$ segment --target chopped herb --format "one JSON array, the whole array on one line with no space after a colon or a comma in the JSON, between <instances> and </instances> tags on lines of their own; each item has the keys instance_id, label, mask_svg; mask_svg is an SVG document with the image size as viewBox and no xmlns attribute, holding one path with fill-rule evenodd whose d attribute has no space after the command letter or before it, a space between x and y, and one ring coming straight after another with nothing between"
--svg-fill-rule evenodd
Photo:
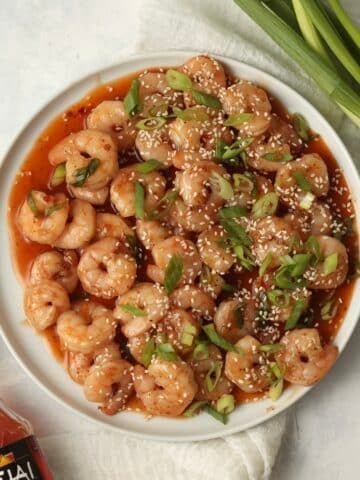
<instances>
[{"instance_id":1,"label":"chopped herb","mask_svg":"<svg viewBox=\"0 0 360 480\"><path fill-rule=\"evenodd\" d=\"M120 308L124 310L126 312L136 317L143 317L147 315L148 315L147 312L137 307L136 305L124 303L124 304L119 303L121 304L118 304Z\"/></svg>"},{"instance_id":2,"label":"chopped herb","mask_svg":"<svg viewBox=\"0 0 360 480\"><path fill-rule=\"evenodd\" d=\"M146 368L150 365L152 357L155 352L155 344L154 339L150 339L150 340L146 342L142 350L141 357L141 362Z\"/></svg>"},{"instance_id":3,"label":"chopped herb","mask_svg":"<svg viewBox=\"0 0 360 480\"><path fill-rule=\"evenodd\" d=\"M336 300L332 299L331 299L327 301L321 306L320 315L321 313L321 319L325 321L331 320L335 316L337 309L337 305Z\"/></svg>"},{"instance_id":4,"label":"chopped herb","mask_svg":"<svg viewBox=\"0 0 360 480\"><path fill-rule=\"evenodd\" d=\"M135 78L132 82L129 90L123 101L125 110L129 117L132 117L139 113L140 109L141 109L140 100L139 90L140 86L140 82L138 78Z\"/></svg>"},{"instance_id":5,"label":"chopped herb","mask_svg":"<svg viewBox=\"0 0 360 480\"><path fill-rule=\"evenodd\" d=\"M196 401L191 404L183 413L182 415L186 417L192 417L196 414L200 412L202 409L207 403L206 401L200 400L201 401Z\"/></svg>"},{"instance_id":6,"label":"chopped herb","mask_svg":"<svg viewBox=\"0 0 360 480\"><path fill-rule=\"evenodd\" d=\"M88 177L92 175L96 171L100 164L100 160L96 158L92 158L89 162L87 166L79 168L73 173L73 177L75 178L75 182L71 184L75 187L80 187L84 185Z\"/></svg>"},{"instance_id":7,"label":"chopped herb","mask_svg":"<svg viewBox=\"0 0 360 480\"><path fill-rule=\"evenodd\" d=\"M65 180L66 176L66 163L62 163L62 164L57 165L54 171L53 172L50 182L50 186L53 188L58 186L62 184Z\"/></svg>"},{"instance_id":8,"label":"chopped herb","mask_svg":"<svg viewBox=\"0 0 360 480\"><path fill-rule=\"evenodd\" d=\"M283 345L279 343L274 343L276 344L264 344L259 347L259 350L265 353L267 353L271 354L276 353L282 350L283 346Z\"/></svg>"},{"instance_id":9,"label":"chopped herb","mask_svg":"<svg viewBox=\"0 0 360 480\"><path fill-rule=\"evenodd\" d=\"M217 420L224 424L228 423L228 419L227 415L224 414L219 412L208 404L206 404L203 409Z\"/></svg>"},{"instance_id":10,"label":"chopped herb","mask_svg":"<svg viewBox=\"0 0 360 480\"><path fill-rule=\"evenodd\" d=\"M326 257L323 264L323 273L325 276L329 275L334 272L335 272L338 264L338 254L339 253L335 252Z\"/></svg>"},{"instance_id":11,"label":"chopped herb","mask_svg":"<svg viewBox=\"0 0 360 480\"><path fill-rule=\"evenodd\" d=\"M258 200L256 202L253 206L252 211L254 218L261 218L272 215L276 212L278 206L279 198L274 192L269 192L263 196Z\"/></svg>"},{"instance_id":12,"label":"chopped herb","mask_svg":"<svg viewBox=\"0 0 360 480\"><path fill-rule=\"evenodd\" d=\"M222 219L220 222L221 224L228 234L231 240L235 244L239 244L245 247L250 247L252 243L251 239L247 234L244 228L240 225L233 219Z\"/></svg>"},{"instance_id":13,"label":"chopped herb","mask_svg":"<svg viewBox=\"0 0 360 480\"><path fill-rule=\"evenodd\" d=\"M127 246L131 249L131 254L138 264L140 264L144 258L144 254L142 245L139 243L134 235L126 235L126 238L125 236Z\"/></svg>"},{"instance_id":14,"label":"chopped herb","mask_svg":"<svg viewBox=\"0 0 360 480\"><path fill-rule=\"evenodd\" d=\"M238 113L240 114L235 114L230 116L225 120L224 125L227 126L236 127L253 119L254 115L253 113Z\"/></svg>"},{"instance_id":15,"label":"chopped herb","mask_svg":"<svg viewBox=\"0 0 360 480\"><path fill-rule=\"evenodd\" d=\"M164 287L168 295L173 292L181 278L183 270L183 261L181 257L177 255L173 255L168 264L165 271Z\"/></svg>"},{"instance_id":16,"label":"chopped herb","mask_svg":"<svg viewBox=\"0 0 360 480\"><path fill-rule=\"evenodd\" d=\"M269 392L269 396L272 401L275 401L279 399L282 394L284 386L284 382L282 378L278 379L270 386Z\"/></svg>"},{"instance_id":17,"label":"chopped herb","mask_svg":"<svg viewBox=\"0 0 360 480\"><path fill-rule=\"evenodd\" d=\"M207 325L202 327L205 333L211 342L224 350L238 353L242 353L242 350L241 350L231 343L222 337L217 333L213 324L209 324Z\"/></svg>"},{"instance_id":18,"label":"chopped herb","mask_svg":"<svg viewBox=\"0 0 360 480\"><path fill-rule=\"evenodd\" d=\"M306 141L310 141L310 130L307 122L305 118L299 113L295 113L293 116L294 127L296 132L299 136L302 139Z\"/></svg>"},{"instance_id":19,"label":"chopped herb","mask_svg":"<svg viewBox=\"0 0 360 480\"><path fill-rule=\"evenodd\" d=\"M44 215L46 217L50 216L51 214L63 208L66 204L66 202L61 202L56 204L55 204L49 207L45 210Z\"/></svg>"},{"instance_id":20,"label":"chopped herb","mask_svg":"<svg viewBox=\"0 0 360 480\"><path fill-rule=\"evenodd\" d=\"M205 377L205 384L208 392L212 392L216 387L219 381L221 374L222 366L222 362L220 361L214 361L213 365L212 366L207 373Z\"/></svg>"},{"instance_id":21,"label":"chopped herb","mask_svg":"<svg viewBox=\"0 0 360 480\"><path fill-rule=\"evenodd\" d=\"M143 174L147 174L160 169L164 167L164 164L155 159L151 159L136 165L136 171Z\"/></svg>"},{"instance_id":22,"label":"chopped herb","mask_svg":"<svg viewBox=\"0 0 360 480\"><path fill-rule=\"evenodd\" d=\"M231 413L235 408L235 399L233 395L229 394L224 394L217 400L216 405L216 409L219 413L227 415Z\"/></svg>"},{"instance_id":23,"label":"chopped herb","mask_svg":"<svg viewBox=\"0 0 360 480\"><path fill-rule=\"evenodd\" d=\"M309 236L305 244L305 245L307 252L311 254L310 264L315 267L319 262L321 260L321 256L320 247L319 243L315 236Z\"/></svg>"},{"instance_id":24,"label":"chopped herb","mask_svg":"<svg viewBox=\"0 0 360 480\"><path fill-rule=\"evenodd\" d=\"M199 341L195 348L193 352L193 358L196 360L203 360L209 358L209 348L208 343L203 341Z\"/></svg>"},{"instance_id":25,"label":"chopped herb","mask_svg":"<svg viewBox=\"0 0 360 480\"><path fill-rule=\"evenodd\" d=\"M216 97L212 95L207 94L198 90L193 89L192 91L192 95L197 104L203 105L213 109L220 110L222 107L220 100Z\"/></svg>"},{"instance_id":26,"label":"chopped herb","mask_svg":"<svg viewBox=\"0 0 360 480\"><path fill-rule=\"evenodd\" d=\"M294 329L306 307L307 303L305 299L297 299L295 303L291 312L287 320L285 327L286 330Z\"/></svg>"},{"instance_id":27,"label":"chopped herb","mask_svg":"<svg viewBox=\"0 0 360 480\"><path fill-rule=\"evenodd\" d=\"M217 194L222 198L226 200L230 200L234 195L233 189L231 183L222 176L217 172L213 171L210 180L212 185L216 191Z\"/></svg>"},{"instance_id":28,"label":"chopped herb","mask_svg":"<svg viewBox=\"0 0 360 480\"><path fill-rule=\"evenodd\" d=\"M292 160L293 160L293 157L290 153L286 152L276 151L278 152L271 152L263 154L262 157L263 158L270 161L275 162L288 162Z\"/></svg>"},{"instance_id":29,"label":"chopped herb","mask_svg":"<svg viewBox=\"0 0 360 480\"><path fill-rule=\"evenodd\" d=\"M247 175L243 174L233 174L234 186L235 191L238 192L253 193L255 187L254 183Z\"/></svg>"},{"instance_id":30,"label":"chopped herb","mask_svg":"<svg viewBox=\"0 0 360 480\"><path fill-rule=\"evenodd\" d=\"M297 184L301 189L302 190L306 192L311 192L312 188L312 187L311 183L307 180L303 173L299 171L294 171L292 174Z\"/></svg>"},{"instance_id":31,"label":"chopped herb","mask_svg":"<svg viewBox=\"0 0 360 480\"><path fill-rule=\"evenodd\" d=\"M166 80L169 86L174 90L186 91L192 89L192 82L190 78L190 77L183 73L173 69L169 69L166 73Z\"/></svg>"},{"instance_id":32,"label":"chopped herb","mask_svg":"<svg viewBox=\"0 0 360 480\"><path fill-rule=\"evenodd\" d=\"M255 266L255 261L251 258L245 256L244 246L240 245L234 245L233 248L235 254L240 261L240 264L245 268L250 271L252 271Z\"/></svg>"},{"instance_id":33,"label":"chopped herb","mask_svg":"<svg viewBox=\"0 0 360 480\"><path fill-rule=\"evenodd\" d=\"M34 196L33 191L30 191L27 196L27 203L34 216L38 216L40 212L39 211L36 204Z\"/></svg>"},{"instance_id":34,"label":"chopped herb","mask_svg":"<svg viewBox=\"0 0 360 480\"><path fill-rule=\"evenodd\" d=\"M204 109L194 107L183 110L177 107L174 107L173 110L176 116L177 117L184 121L192 121L205 122L209 120L209 116Z\"/></svg>"},{"instance_id":35,"label":"chopped herb","mask_svg":"<svg viewBox=\"0 0 360 480\"><path fill-rule=\"evenodd\" d=\"M288 307L290 302L290 298L289 293L282 290L276 289L272 289L274 290L270 290L267 294L268 298L272 304L280 308L284 308Z\"/></svg>"},{"instance_id":36,"label":"chopped herb","mask_svg":"<svg viewBox=\"0 0 360 480\"><path fill-rule=\"evenodd\" d=\"M155 117L149 117L141 120L136 123L136 128L140 130L150 131L155 130L162 128L165 124L167 120L163 117L157 116Z\"/></svg>"},{"instance_id":37,"label":"chopped herb","mask_svg":"<svg viewBox=\"0 0 360 480\"><path fill-rule=\"evenodd\" d=\"M248 212L248 211L245 207L241 207L236 206L232 207L225 207L220 209L218 213L218 215L220 219L230 219L239 218L245 216L247 216Z\"/></svg>"},{"instance_id":38,"label":"chopped herb","mask_svg":"<svg viewBox=\"0 0 360 480\"><path fill-rule=\"evenodd\" d=\"M271 264L273 257L271 253L269 252L266 256L259 269L259 277L262 278L270 264Z\"/></svg>"},{"instance_id":39,"label":"chopped herb","mask_svg":"<svg viewBox=\"0 0 360 480\"><path fill-rule=\"evenodd\" d=\"M178 357L175 351L173 346L169 343L162 343L157 346L157 347L155 351L156 356L157 356L162 359L168 361L174 361L178 360Z\"/></svg>"}]
</instances>

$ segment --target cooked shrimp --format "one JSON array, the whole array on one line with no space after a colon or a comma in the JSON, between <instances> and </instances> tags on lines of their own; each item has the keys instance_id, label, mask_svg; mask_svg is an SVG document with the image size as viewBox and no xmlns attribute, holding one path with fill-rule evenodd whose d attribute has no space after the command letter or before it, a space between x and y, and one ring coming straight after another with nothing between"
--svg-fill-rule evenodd
<instances>
[{"instance_id":1,"label":"cooked shrimp","mask_svg":"<svg viewBox=\"0 0 360 480\"><path fill-rule=\"evenodd\" d=\"M120 216L115 214L98 212L96 215L96 229L95 238L98 240L102 239L106 237L111 237L119 239L124 240L129 236L133 236L134 234L132 230Z\"/></svg>"},{"instance_id":2,"label":"cooked shrimp","mask_svg":"<svg viewBox=\"0 0 360 480\"><path fill-rule=\"evenodd\" d=\"M36 257L32 265L30 273L30 283L33 285L40 284L44 281L53 280L61 284L70 294L74 291L78 283L77 273L76 269L78 261L77 254L73 251L65 251L62 253L52 250L52 251L45 252Z\"/></svg>"},{"instance_id":3,"label":"cooked shrimp","mask_svg":"<svg viewBox=\"0 0 360 480\"><path fill-rule=\"evenodd\" d=\"M168 340L180 355L185 355L191 352L195 347L195 340L198 336L200 332L199 320L188 311L178 308L171 308L158 328L158 332L165 333Z\"/></svg>"},{"instance_id":4,"label":"cooked shrimp","mask_svg":"<svg viewBox=\"0 0 360 480\"><path fill-rule=\"evenodd\" d=\"M192 401L196 393L197 387L192 370L187 364L181 361L169 362L156 357L151 363L147 371L139 365L134 366L134 384L137 396L143 403L148 414L155 415L176 416L181 414Z\"/></svg>"},{"instance_id":5,"label":"cooked shrimp","mask_svg":"<svg viewBox=\"0 0 360 480\"><path fill-rule=\"evenodd\" d=\"M247 335L238 341L235 346L242 350L242 353L230 352L226 353L225 370L225 374L229 380L233 382L240 389L245 392L259 392L267 389L270 385L270 381L269 368L267 364L265 355L259 350L260 342L251 336Z\"/></svg>"},{"instance_id":6,"label":"cooked shrimp","mask_svg":"<svg viewBox=\"0 0 360 480\"><path fill-rule=\"evenodd\" d=\"M136 232L139 239L144 246L147 250L151 250L154 246L163 240L171 236L171 232L167 226L159 221L153 220L143 220L137 219L136 224Z\"/></svg>"},{"instance_id":7,"label":"cooked shrimp","mask_svg":"<svg viewBox=\"0 0 360 480\"><path fill-rule=\"evenodd\" d=\"M195 380L198 386L198 390L195 396L195 400L201 400L214 401L221 397L222 395L231 393L233 386L232 384L224 374L224 364L221 352L215 345L210 344L208 347L208 357L204 359L198 360L191 358L188 362L194 373Z\"/></svg>"},{"instance_id":8,"label":"cooked shrimp","mask_svg":"<svg viewBox=\"0 0 360 480\"><path fill-rule=\"evenodd\" d=\"M142 364L144 362L143 361L142 357L144 348L146 344L151 338L151 331L148 331L143 334L136 336L128 338L127 345L128 348L132 356L136 361L137 362Z\"/></svg>"},{"instance_id":9,"label":"cooked shrimp","mask_svg":"<svg viewBox=\"0 0 360 480\"><path fill-rule=\"evenodd\" d=\"M212 271L221 274L225 274L232 266L235 262L236 258L230 247L226 242L227 237L224 230L221 226L216 226L204 231L198 235L197 246L201 259L206 265L210 267Z\"/></svg>"},{"instance_id":10,"label":"cooked shrimp","mask_svg":"<svg viewBox=\"0 0 360 480\"><path fill-rule=\"evenodd\" d=\"M305 274L308 288L315 289L333 289L339 286L345 281L348 271L348 255L345 247L340 241L335 238L323 235L315 237L318 243L320 252L320 259L317 265L309 268L309 269ZM326 258L331 255L334 255L335 269L327 275L324 269Z\"/></svg>"},{"instance_id":11,"label":"cooked shrimp","mask_svg":"<svg viewBox=\"0 0 360 480\"><path fill-rule=\"evenodd\" d=\"M177 256L181 259L183 269L181 278L178 284L178 286L188 283L192 283L201 271L201 260L198 252L193 242L179 236L173 236L160 242L155 245L152 250L152 254L155 265L164 272L168 264L172 257Z\"/></svg>"},{"instance_id":12,"label":"cooked shrimp","mask_svg":"<svg viewBox=\"0 0 360 480\"><path fill-rule=\"evenodd\" d=\"M111 343L115 336L117 323L113 316L112 312L104 306L91 301L80 301L73 305L73 310L68 310L61 314L57 322L57 332L63 346L68 350L85 354L90 354L99 349Z\"/></svg>"},{"instance_id":13,"label":"cooked shrimp","mask_svg":"<svg viewBox=\"0 0 360 480\"><path fill-rule=\"evenodd\" d=\"M137 135L135 144L141 158L146 161L146 160L155 159L164 164L164 166L171 166L175 152L169 139L167 131L164 127L160 129L147 131L148 130L140 130Z\"/></svg>"},{"instance_id":14,"label":"cooked shrimp","mask_svg":"<svg viewBox=\"0 0 360 480\"><path fill-rule=\"evenodd\" d=\"M280 258L284 255L290 254L292 251L292 244L291 240L296 234L296 230L284 219L274 216L269 216L257 220L251 228L249 234L253 242L251 249L258 265L261 265L267 255L271 255L271 260L267 268L274 268L280 265Z\"/></svg>"},{"instance_id":15,"label":"cooked shrimp","mask_svg":"<svg viewBox=\"0 0 360 480\"><path fill-rule=\"evenodd\" d=\"M177 150L184 150L186 151L191 150L195 151L200 149L201 143L201 135L202 133L201 122L191 120L187 121L183 121L181 118L177 118L169 124L168 134L171 141Z\"/></svg>"},{"instance_id":16,"label":"cooked shrimp","mask_svg":"<svg viewBox=\"0 0 360 480\"><path fill-rule=\"evenodd\" d=\"M203 265L199 280L199 284L198 285L200 289L201 289L215 299L219 296L223 289L224 283L225 283L221 275L215 273L211 271L211 270L207 265Z\"/></svg>"},{"instance_id":17,"label":"cooked shrimp","mask_svg":"<svg viewBox=\"0 0 360 480\"><path fill-rule=\"evenodd\" d=\"M206 293L198 287L191 285L186 285L176 289L171 295L170 300L173 305L181 309L186 310L190 310L196 317L200 317L210 319L213 317L215 310L215 305L214 301L210 295Z\"/></svg>"},{"instance_id":18,"label":"cooked shrimp","mask_svg":"<svg viewBox=\"0 0 360 480\"><path fill-rule=\"evenodd\" d=\"M64 231L68 216L69 208L69 202L66 196L61 193L50 195L40 191L31 191L22 205L19 212L17 220L19 228L23 235L32 241L36 243L53 245L54 243Z\"/></svg>"},{"instance_id":19,"label":"cooked shrimp","mask_svg":"<svg viewBox=\"0 0 360 480\"><path fill-rule=\"evenodd\" d=\"M158 172L153 172L146 174L137 173L136 166L132 165L120 170L117 176L111 185L110 194L111 202L119 213L124 217L135 216L135 185L137 181L142 185L145 191L145 203L144 201L145 210L149 212L155 209L160 199L164 196L166 184L165 178Z\"/></svg>"},{"instance_id":20,"label":"cooked shrimp","mask_svg":"<svg viewBox=\"0 0 360 480\"><path fill-rule=\"evenodd\" d=\"M49 160L52 165L66 163L66 180L67 184L72 186L72 191L76 197L76 190L84 186L88 189L93 190L98 190L106 186L115 176L118 170L117 147L113 139L109 134L95 130L83 130L76 133L73 133L66 137L54 147L49 153ZM90 167L90 162L97 159L97 167L92 171L85 171Z\"/></svg>"},{"instance_id":21,"label":"cooked shrimp","mask_svg":"<svg viewBox=\"0 0 360 480\"><path fill-rule=\"evenodd\" d=\"M275 189L284 203L293 208L298 208L301 201L307 193L297 184L296 175L301 175L308 184L311 189L311 193L317 197L325 196L328 192L329 188L329 178L326 164L318 154L313 153L307 154L296 160L283 165L277 172L275 183Z\"/></svg>"},{"instance_id":22,"label":"cooked shrimp","mask_svg":"<svg viewBox=\"0 0 360 480\"><path fill-rule=\"evenodd\" d=\"M126 247L121 242L114 238L107 237L93 244L86 248L80 259L78 267L78 275L81 283L85 291L101 298L112 298L123 294L130 289L135 281L136 277L137 266L135 260L130 256Z\"/></svg>"},{"instance_id":23,"label":"cooked shrimp","mask_svg":"<svg viewBox=\"0 0 360 480\"><path fill-rule=\"evenodd\" d=\"M134 146L137 133L137 130L125 111L123 102L118 100L104 100L91 111L86 120L88 129L97 130L111 135L116 141L120 151L126 151Z\"/></svg>"},{"instance_id":24,"label":"cooked shrimp","mask_svg":"<svg viewBox=\"0 0 360 480\"><path fill-rule=\"evenodd\" d=\"M169 308L169 300L162 286L149 283L139 283L117 300L114 312L114 316L119 320L122 325L122 332L128 338L140 335L151 328L165 316ZM133 314L125 308L129 305L138 309L142 312L140 315Z\"/></svg>"},{"instance_id":25,"label":"cooked shrimp","mask_svg":"<svg viewBox=\"0 0 360 480\"><path fill-rule=\"evenodd\" d=\"M252 333L253 329L253 316L251 315L252 311L247 306L248 301L243 302L238 299L228 299L221 302L217 308L214 318L214 324L217 331L220 335L232 343L236 343L240 339L245 336Z\"/></svg>"},{"instance_id":26,"label":"cooked shrimp","mask_svg":"<svg viewBox=\"0 0 360 480\"><path fill-rule=\"evenodd\" d=\"M171 89L167 82L165 73L159 72L146 72L139 76L139 96L141 101L152 95L157 94L165 95L170 93Z\"/></svg>"},{"instance_id":27,"label":"cooked shrimp","mask_svg":"<svg viewBox=\"0 0 360 480\"><path fill-rule=\"evenodd\" d=\"M197 88L206 93L216 95L219 93L220 89L226 86L226 77L225 72L221 64L213 58L203 55L198 55L190 59L182 66L181 70L190 77Z\"/></svg>"},{"instance_id":28,"label":"cooked shrimp","mask_svg":"<svg viewBox=\"0 0 360 480\"><path fill-rule=\"evenodd\" d=\"M24 303L24 308L27 319L33 328L37 330L43 330L56 323L57 320L60 314L70 308L70 303L67 291L58 282L51 280L43 280L42 283L30 286L25 290Z\"/></svg>"},{"instance_id":29,"label":"cooked shrimp","mask_svg":"<svg viewBox=\"0 0 360 480\"><path fill-rule=\"evenodd\" d=\"M231 116L244 113L248 113L252 116L246 121L241 121L237 124L234 124L240 135L249 136L258 136L262 134L269 128L271 121L271 104L265 91L249 82L241 81L221 92L221 99L223 108L227 114Z\"/></svg>"},{"instance_id":30,"label":"cooked shrimp","mask_svg":"<svg viewBox=\"0 0 360 480\"><path fill-rule=\"evenodd\" d=\"M77 249L86 245L91 240L95 233L96 223L96 214L95 210L90 203L77 199L71 201L67 223L63 232L54 244L57 248L66 249Z\"/></svg>"},{"instance_id":31,"label":"cooked shrimp","mask_svg":"<svg viewBox=\"0 0 360 480\"><path fill-rule=\"evenodd\" d=\"M103 205L108 198L109 194L109 187L107 186L100 189L90 189L86 187L74 187L68 184L68 189L71 195L79 199L90 203L93 205Z\"/></svg>"},{"instance_id":32,"label":"cooked shrimp","mask_svg":"<svg viewBox=\"0 0 360 480\"><path fill-rule=\"evenodd\" d=\"M306 240L309 235L326 235L331 234L331 228L333 220L330 207L325 203L318 201L313 201L310 208L306 210L304 209L300 209L288 212L283 218L291 224L296 230L302 240Z\"/></svg>"},{"instance_id":33,"label":"cooked shrimp","mask_svg":"<svg viewBox=\"0 0 360 480\"><path fill-rule=\"evenodd\" d=\"M326 345L322 346L318 331L314 328L304 328L286 332L280 342L284 348L276 354L276 359L277 363L284 373L284 379L294 384L307 385L312 385L321 379L329 370L337 359L338 353L338 348L333 345Z\"/></svg>"},{"instance_id":34,"label":"cooked shrimp","mask_svg":"<svg viewBox=\"0 0 360 480\"><path fill-rule=\"evenodd\" d=\"M178 227L182 230L190 232L201 232L217 222L217 213L224 203L223 199L215 194L216 195L211 195L209 200L205 205L198 207L191 207L185 204L182 199L177 199L170 211L169 218L170 224L174 227Z\"/></svg>"},{"instance_id":35,"label":"cooked shrimp","mask_svg":"<svg viewBox=\"0 0 360 480\"><path fill-rule=\"evenodd\" d=\"M89 373L84 382L84 393L87 400L93 402L102 404L100 409L104 414L112 415L125 408L127 402L133 392L133 387L132 372L133 368L131 364L125 360L121 359L110 360L100 364L95 364L90 368Z\"/></svg>"}]
</instances>

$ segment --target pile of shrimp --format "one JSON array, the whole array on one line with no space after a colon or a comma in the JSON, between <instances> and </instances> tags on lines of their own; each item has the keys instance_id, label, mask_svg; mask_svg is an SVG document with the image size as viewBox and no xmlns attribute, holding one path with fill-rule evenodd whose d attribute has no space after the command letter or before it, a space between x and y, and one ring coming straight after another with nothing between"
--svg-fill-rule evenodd
<instances>
[{"instance_id":1,"label":"pile of shrimp","mask_svg":"<svg viewBox=\"0 0 360 480\"><path fill-rule=\"evenodd\" d=\"M51 149L47 160L55 167L47 189L24 192L24 201L17 216L17 226L26 240L44 245L49 249L34 260L26 282L24 308L29 323L36 331L54 330L64 354L64 366L72 379L82 386L86 399L99 405L100 411L110 415L125 409L133 395L139 399L148 415L190 416L202 408L224 415L233 409L235 389L276 399L281 395L284 382L310 386L323 377L337 359L338 347L325 343L316 327L321 318L309 323L311 294L319 289L331 295L348 277L348 254L342 240L332 234L335 220L328 201L329 181L327 165L318 154L304 154L306 143L290 116L286 120L273 113L271 101L264 90L247 81L229 78L218 60L200 54L178 68L140 73L124 100L103 100L88 114L85 129L70 134ZM328 303L326 314L331 315L332 308Z\"/></svg>"}]
</instances>

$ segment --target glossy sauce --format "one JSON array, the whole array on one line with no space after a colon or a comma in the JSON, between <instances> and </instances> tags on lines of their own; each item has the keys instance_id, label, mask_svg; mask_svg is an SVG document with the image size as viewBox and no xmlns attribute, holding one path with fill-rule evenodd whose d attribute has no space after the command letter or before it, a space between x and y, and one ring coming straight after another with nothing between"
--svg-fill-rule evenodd
<instances>
[{"instance_id":1,"label":"glossy sauce","mask_svg":"<svg viewBox=\"0 0 360 480\"><path fill-rule=\"evenodd\" d=\"M16 224L17 213L23 202L28 191L32 189L50 191L48 183L54 168L48 161L48 154L51 148L70 133L78 131L84 128L88 113L103 100L121 99L126 95L132 79L138 76L140 72L133 74L97 87L86 96L52 121L35 142L18 173L9 197L8 221L12 247L13 262L21 283L25 281L33 261L38 254L51 249L51 247L37 244L24 239ZM337 289L336 295L341 301L335 317L330 321L317 321L318 328L326 341L333 340L350 303L354 281L348 280L345 284ZM333 179L336 172L338 177L338 186L346 187L345 179L340 172L335 160L323 140L317 137L304 149L304 153L316 152L320 154L327 164L330 179ZM339 207L343 217L354 216L354 211L347 188L341 195L331 190L330 195ZM57 359L61 362L63 355L54 328L50 328L44 334L48 344ZM348 250L350 268L354 268L358 251L357 234L342 239ZM313 292L311 303L316 318L320 318L320 309L319 305L323 299L324 293ZM252 394L247 394L238 390L235 395L239 403L263 398L262 393ZM287 112L276 99L271 99L273 111L283 118L289 119ZM250 274L246 278L243 274L239 277L234 277L233 282L244 286L254 276ZM139 409L142 403L135 399L130 402L130 408ZM63 185L51 191L68 193ZM111 308L115 302L96 299ZM97 210L113 212L110 204ZM84 294L80 286L75 293L76 299ZM127 157L119 158L121 164L126 163Z\"/></svg>"}]
</instances>

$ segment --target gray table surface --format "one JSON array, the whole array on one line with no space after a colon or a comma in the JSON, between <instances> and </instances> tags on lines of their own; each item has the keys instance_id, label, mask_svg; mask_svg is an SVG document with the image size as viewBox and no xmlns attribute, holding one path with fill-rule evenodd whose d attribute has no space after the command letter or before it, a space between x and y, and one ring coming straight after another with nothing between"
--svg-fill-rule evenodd
<instances>
[{"instance_id":1,"label":"gray table surface","mask_svg":"<svg viewBox=\"0 0 360 480\"><path fill-rule=\"evenodd\" d=\"M96 69L115 63L119 58L123 41L127 42L136 23L136 11L139 0L77 0L2 0L0 19L0 89L1 93L0 158L26 121L47 101L67 84ZM359 478L360 462L359 448L360 442L360 417L359 413L360 383L360 328L357 328L348 346L329 376L291 409L287 432L272 475L273 480L307 480L312 477L321 480L350 480ZM55 403L29 380L23 378L23 374L0 340L0 394L33 421L40 435L45 435L57 431L71 431L75 423L84 428L95 428L84 420L79 420L70 412L57 409L57 415L53 415ZM359 0L345 0L344 5L350 9L356 6ZM1 391L2 379L12 377L5 391Z\"/></svg>"}]
</instances>

